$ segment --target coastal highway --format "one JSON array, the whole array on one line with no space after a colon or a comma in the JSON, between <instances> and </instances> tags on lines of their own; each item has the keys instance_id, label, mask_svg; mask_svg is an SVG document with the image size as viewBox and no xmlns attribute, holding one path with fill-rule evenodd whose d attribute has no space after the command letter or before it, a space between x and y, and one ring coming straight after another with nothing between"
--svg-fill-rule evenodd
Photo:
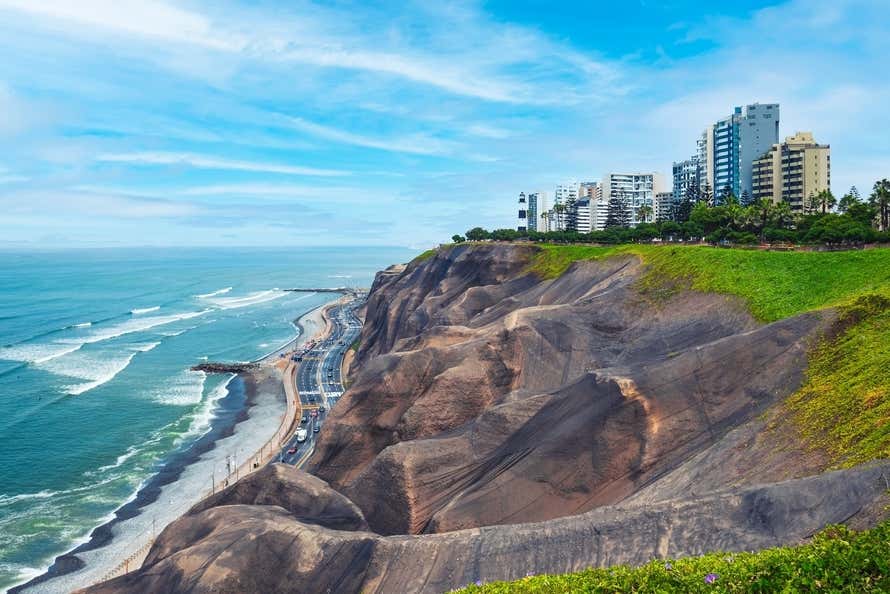
<instances>
[{"instance_id":1,"label":"coastal highway","mask_svg":"<svg viewBox=\"0 0 890 594\"><path fill-rule=\"evenodd\" d=\"M360 334L361 324L356 315L356 309L362 305L364 297L357 296L348 301L339 303L327 311L330 324L330 333L302 354L294 381L300 398L303 414L297 427L307 429L306 442L298 443L295 432L284 445L276 460L301 467L312 452L328 411L334 406L344 390L341 374L341 363L347 350Z\"/></svg>"}]
</instances>

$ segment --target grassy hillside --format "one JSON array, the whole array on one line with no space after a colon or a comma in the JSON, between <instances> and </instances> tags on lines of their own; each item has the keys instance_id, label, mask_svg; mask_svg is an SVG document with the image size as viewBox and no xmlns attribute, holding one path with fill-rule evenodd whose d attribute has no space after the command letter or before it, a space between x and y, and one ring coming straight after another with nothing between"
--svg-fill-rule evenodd
<instances>
[{"instance_id":1,"label":"grassy hillside","mask_svg":"<svg viewBox=\"0 0 890 594\"><path fill-rule=\"evenodd\" d=\"M850 467L873 459L890 458L890 299L881 295L865 295L841 309L841 326L845 328L837 336L824 339L810 352L806 380L802 388L785 402L784 406L806 444L828 454L833 467Z\"/></svg>"},{"instance_id":2,"label":"grassy hillside","mask_svg":"<svg viewBox=\"0 0 890 594\"><path fill-rule=\"evenodd\" d=\"M661 286L679 286L701 291L735 295L744 299L754 316L763 321L773 321L810 310L847 303L864 293L880 293L890 296L890 249L837 252L775 252L690 246L631 245L608 247L541 245L539 253L529 268L546 279L561 275L575 260L589 260L624 254L637 254L648 266L649 273L643 282L643 288L655 289Z\"/></svg>"},{"instance_id":3,"label":"grassy hillside","mask_svg":"<svg viewBox=\"0 0 890 594\"><path fill-rule=\"evenodd\" d=\"M561 275L574 261L598 259L630 253L641 258L648 268L638 288L655 300L682 288L733 295L742 298L754 316L766 323L808 311L834 306L840 308L842 323L837 334L823 340L812 350L804 386L784 403L785 413L779 417L792 423L807 446L825 452L833 467L851 466L876 458L890 458L890 249L836 252L772 252L690 246L632 245L609 247L543 245L529 268L545 279ZM788 425L776 429L787 431Z\"/></svg>"},{"instance_id":4,"label":"grassy hillside","mask_svg":"<svg viewBox=\"0 0 890 594\"><path fill-rule=\"evenodd\" d=\"M469 586L460 592L494 594L506 592L536 594L577 592L600 593L630 592L639 593L657 593L680 592L688 593L829 592L890 592L890 522L884 522L871 530L857 533L842 526L829 527L814 537L813 542L797 547L783 547L752 553L733 554L717 553L677 560L657 560L638 568L622 566L603 569L591 569L573 574L532 576L513 582L499 582Z\"/></svg>"}]
</instances>

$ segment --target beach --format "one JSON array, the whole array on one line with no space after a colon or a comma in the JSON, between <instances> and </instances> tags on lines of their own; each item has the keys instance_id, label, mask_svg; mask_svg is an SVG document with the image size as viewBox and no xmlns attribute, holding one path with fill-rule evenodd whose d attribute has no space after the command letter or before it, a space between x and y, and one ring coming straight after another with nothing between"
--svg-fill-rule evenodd
<instances>
[{"instance_id":1,"label":"beach","mask_svg":"<svg viewBox=\"0 0 890 594\"><path fill-rule=\"evenodd\" d=\"M145 482L135 495L70 552L57 558L50 570L28 583L14 588L12 592L65 593L127 572L138 567L146 555L155 536L205 496L230 484L277 455L279 441L287 436L296 411L286 397L285 378L289 378L290 360L287 354L323 332L325 328L324 311L328 304L312 309L293 322L297 333L295 338L257 360L258 369L231 376L226 385L227 394L218 400L207 432L187 448L172 454L157 473Z\"/></svg>"}]
</instances>

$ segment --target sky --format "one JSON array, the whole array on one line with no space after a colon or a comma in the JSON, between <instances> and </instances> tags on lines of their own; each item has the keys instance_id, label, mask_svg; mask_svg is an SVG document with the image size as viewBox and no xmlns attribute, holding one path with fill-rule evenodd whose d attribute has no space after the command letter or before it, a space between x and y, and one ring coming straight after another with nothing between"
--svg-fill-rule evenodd
<instances>
[{"instance_id":1,"label":"sky","mask_svg":"<svg viewBox=\"0 0 890 594\"><path fill-rule=\"evenodd\" d=\"M672 162L690 157L700 131L741 104L780 102L782 137L804 129L832 148L832 190L839 196L855 184L865 196L876 179L890 176L890 77L890 3L885 0L814 0L721 2L630 0L608 3L531 0L388 2L273 0L0 0L0 247L390 245L426 248L478 224L487 228L512 227L519 191L550 191L563 180L592 181L611 171L658 171L669 177Z\"/></svg>"}]
</instances>

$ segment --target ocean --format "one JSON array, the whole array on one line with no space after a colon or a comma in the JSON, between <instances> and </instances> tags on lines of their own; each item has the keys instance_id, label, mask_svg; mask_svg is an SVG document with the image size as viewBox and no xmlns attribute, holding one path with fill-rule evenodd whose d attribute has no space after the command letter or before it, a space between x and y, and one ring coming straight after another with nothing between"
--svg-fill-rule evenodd
<instances>
[{"instance_id":1,"label":"ocean","mask_svg":"<svg viewBox=\"0 0 890 594\"><path fill-rule=\"evenodd\" d=\"M402 248L185 249L140 248L0 253L0 590L42 574L57 556L88 540L91 530L104 523L169 461L203 437L206 441L217 417L237 415L244 402L237 379L189 371L189 367L204 360L250 361L272 352L295 337L293 319L337 297L329 293L291 293L281 289L296 287L370 286L375 272L417 254ZM258 403L244 427L258 444L274 433L284 403ZM202 488L207 476L197 477L182 473L183 488Z\"/></svg>"}]
</instances>

